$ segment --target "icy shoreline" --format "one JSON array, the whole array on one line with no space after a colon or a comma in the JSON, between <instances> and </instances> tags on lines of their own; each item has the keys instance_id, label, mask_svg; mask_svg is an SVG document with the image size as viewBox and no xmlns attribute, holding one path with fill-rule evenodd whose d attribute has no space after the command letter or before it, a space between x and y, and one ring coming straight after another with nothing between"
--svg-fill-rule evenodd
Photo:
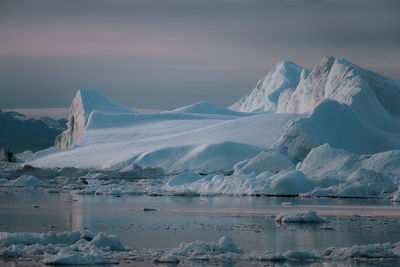
<instances>
[{"instance_id":1,"label":"icy shoreline","mask_svg":"<svg viewBox=\"0 0 400 267\"><path fill-rule=\"evenodd\" d=\"M400 242L391 244L392 243L361 245L355 245L351 247L332 248L313 250L262 251L243 252L233 241L230 237L223 236L216 242L206 242L202 241L184 242L175 248L163 249L148 249L136 250L122 247L118 237L102 233L94 234L89 231L84 231L65 232L57 234L53 232L45 233L16 233L0 232L0 257L13 260L36 261L41 261L45 264L57 264L68 265L81 264L85 265L92 264L103 264L118 263L122 260L130 259L131 262L148 260L161 263L196 262L228 262L245 261L249 262L304 261L335 261L367 260L379 259L382 263L386 260L393 261L400 261Z\"/></svg>"}]
</instances>

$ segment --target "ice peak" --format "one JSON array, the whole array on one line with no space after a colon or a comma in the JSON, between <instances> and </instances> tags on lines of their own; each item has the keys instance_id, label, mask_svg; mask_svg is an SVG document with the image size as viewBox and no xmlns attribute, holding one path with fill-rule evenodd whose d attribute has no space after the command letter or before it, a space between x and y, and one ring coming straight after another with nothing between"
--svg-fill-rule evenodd
<instances>
[{"instance_id":1,"label":"ice peak","mask_svg":"<svg viewBox=\"0 0 400 267\"><path fill-rule=\"evenodd\" d=\"M297 86L301 79L305 79L310 71L290 61L281 61L268 73L261 79L259 81L253 91L249 95L244 97L230 107L231 109L244 112L262 111L269 112L274 112L276 111L280 94L286 90L294 90Z\"/></svg>"},{"instance_id":2,"label":"ice peak","mask_svg":"<svg viewBox=\"0 0 400 267\"><path fill-rule=\"evenodd\" d=\"M276 70L281 70L300 69L298 68L302 69L304 68L291 61L282 61L278 63L275 67Z\"/></svg>"}]
</instances>

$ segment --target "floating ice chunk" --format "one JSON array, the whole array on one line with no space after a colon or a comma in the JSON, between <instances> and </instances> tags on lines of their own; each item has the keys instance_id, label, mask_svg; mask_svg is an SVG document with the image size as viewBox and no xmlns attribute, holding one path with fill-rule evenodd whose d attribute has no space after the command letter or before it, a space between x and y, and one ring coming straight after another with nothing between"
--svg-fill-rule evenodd
<instances>
[{"instance_id":1,"label":"floating ice chunk","mask_svg":"<svg viewBox=\"0 0 400 267\"><path fill-rule=\"evenodd\" d=\"M42 262L46 264L57 265L78 265L107 264L112 263L106 259L94 248L90 248L87 252L77 252L65 249L60 250L56 255L46 254Z\"/></svg>"},{"instance_id":2,"label":"floating ice chunk","mask_svg":"<svg viewBox=\"0 0 400 267\"><path fill-rule=\"evenodd\" d=\"M217 243L213 242L196 241L192 242L183 242L176 248L169 249L162 251L152 253L154 258L153 259L154 261L163 262L170 262L170 260L175 263L179 261L179 258L186 258L192 260L199 260L206 261L217 258L226 256L229 257L232 255L236 255L237 256L243 254L243 251L238 248L234 243L230 237L223 236Z\"/></svg>"},{"instance_id":3,"label":"floating ice chunk","mask_svg":"<svg viewBox=\"0 0 400 267\"><path fill-rule=\"evenodd\" d=\"M231 238L227 236L224 236L220 238L217 244L217 248L221 251L226 252L241 253L243 252L239 249L238 249L236 245Z\"/></svg>"},{"instance_id":4,"label":"floating ice chunk","mask_svg":"<svg viewBox=\"0 0 400 267\"><path fill-rule=\"evenodd\" d=\"M363 258L398 258L400 255L394 253L393 251L392 244L388 243L380 244L359 245L355 245L351 247L339 248L329 248L324 251L323 254L328 256L334 259L340 259Z\"/></svg>"},{"instance_id":5,"label":"floating ice chunk","mask_svg":"<svg viewBox=\"0 0 400 267\"><path fill-rule=\"evenodd\" d=\"M55 188L51 188L47 190L47 193L59 193L59 190Z\"/></svg>"},{"instance_id":6,"label":"floating ice chunk","mask_svg":"<svg viewBox=\"0 0 400 267\"><path fill-rule=\"evenodd\" d=\"M105 233L100 232L88 243L100 248L108 248L111 250L116 251L120 251L124 250L124 247L122 246L118 237L114 235L108 235Z\"/></svg>"},{"instance_id":7,"label":"floating ice chunk","mask_svg":"<svg viewBox=\"0 0 400 267\"><path fill-rule=\"evenodd\" d=\"M316 212L314 211L309 211L307 212L290 212L280 213L280 214L276 216L275 221L284 223L288 222L299 223L320 223L325 221L322 217L318 216Z\"/></svg>"},{"instance_id":8,"label":"floating ice chunk","mask_svg":"<svg viewBox=\"0 0 400 267\"><path fill-rule=\"evenodd\" d=\"M265 254L255 256L255 259L259 261L282 261L287 259L282 255L282 253L281 252L269 251L268 251L264 253Z\"/></svg>"},{"instance_id":9,"label":"floating ice chunk","mask_svg":"<svg viewBox=\"0 0 400 267\"><path fill-rule=\"evenodd\" d=\"M296 259L300 260L309 259L318 259L322 257L316 254L316 253L312 251L302 250L289 250L285 252L284 251L283 256L287 259Z\"/></svg>"},{"instance_id":10,"label":"floating ice chunk","mask_svg":"<svg viewBox=\"0 0 400 267\"><path fill-rule=\"evenodd\" d=\"M154 262L165 263L178 263L179 261L179 259L173 256L168 254L169 255L165 255L160 258L157 258L153 260Z\"/></svg>"},{"instance_id":11,"label":"floating ice chunk","mask_svg":"<svg viewBox=\"0 0 400 267\"><path fill-rule=\"evenodd\" d=\"M0 232L0 256L27 257L38 257L43 259L43 263L48 264L98 264L115 263L107 258L110 254L124 250L117 237L112 235L108 235L104 233L99 233L95 236L90 231L84 230L83 231L65 232L57 234L55 232L43 233L14 233Z\"/></svg>"},{"instance_id":12,"label":"floating ice chunk","mask_svg":"<svg viewBox=\"0 0 400 267\"><path fill-rule=\"evenodd\" d=\"M22 175L14 181L13 180L12 186L17 187L36 187L40 185L40 181L36 176L30 175Z\"/></svg>"}]
</instances>

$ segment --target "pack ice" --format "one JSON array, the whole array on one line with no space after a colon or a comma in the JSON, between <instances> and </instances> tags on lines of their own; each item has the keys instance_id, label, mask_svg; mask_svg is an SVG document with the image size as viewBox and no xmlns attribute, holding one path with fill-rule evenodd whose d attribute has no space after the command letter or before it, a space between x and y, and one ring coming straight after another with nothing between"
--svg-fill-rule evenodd
<instances>
[{"instance_id":1,"label":"pack ice","mask_svg":"<svg viewBox=\"0 0 400 267\"><path fill-rule=\"evenodd\" d=\"M284 261L289 264L292 262L305 261L309 263L316 261L322 261L328 263L348 263L354 261L377 259L382 264L396 263L400 257L400 243L394 243L355 245L351 247L330 247L325 249L303 250L273 251L275 250L245 252L236 246L232 239L226 236L221 237L217 242L206 242L202 241L184 242L175 248L134 250L123 247L117 236L105 234L101 232L96 234L86 230L58 233L53 232L45 233L18 233L0 232L0 256L4 258L17 258L30 263L30 261L41 262L47 265L105 265L118 264L121 260L131 259L130 265L142 262L147 265L152 261L156 264L160 263L176 265L181 262L184 266L201 266L213 263L217 265L240 261L244 264L254 265L258 262L269 262Z\"/></svg>"},{"instance_id":2,"label":"pack ice","mask_svg":"<svg viewBox=\"0 0 400 267\"><path fill-rule=\"evenodd\" d=\"M400 178L400 83L362 68L345 60L325 56L312 71L290 62L281 62L258 82L255 89L228 109L203 102L170 111L152 114L142 113L123 107L95 91L80 90L73 101L68 128L56 141L56 147L36 153L28 163L40 167L72 167L124 170L130 170L133 166L160 167L168 174L179 175L168 180L161 190L178 194L248 194L361 197L382 196L398 198Z\"/></svg>"}]
</instances>

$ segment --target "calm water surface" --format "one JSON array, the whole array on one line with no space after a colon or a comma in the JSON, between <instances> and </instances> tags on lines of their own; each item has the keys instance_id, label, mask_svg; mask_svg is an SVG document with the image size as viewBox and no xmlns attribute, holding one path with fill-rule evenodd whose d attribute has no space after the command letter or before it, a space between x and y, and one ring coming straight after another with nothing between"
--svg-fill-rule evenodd
<instances>
[{"instance_id":1,"label":"calm water surface","mask_svg":"<svg viewBox=\"0 0 400 267\"><path fill-rule=\"evenodd\" d=\"M245 251L264 250L315 249L350 246L357 244L396 242L400 241L400 206L387 200L357 199L310 199L263 197L232 197L126 196L119 197L111 196L73 195L68 193L50 194L39 191L0 193L0 231L15 232L45 232L52 230L58 232L85 229L95 232L104 232L118 235L123 245L132 248L163 248L176 247L180 242L197 240L214 241L225 235L232 237L235 243ZM307 211L313 210L328 219L326 223L318 224L278 224L274 222L274 217L277 213L287 211ZM294 206L282 206L282 202L293 202ZM142 208L153 208L157 211L144 212ZM33 204L41 206L33 209Z\"/></svg>"}]
</instances>

